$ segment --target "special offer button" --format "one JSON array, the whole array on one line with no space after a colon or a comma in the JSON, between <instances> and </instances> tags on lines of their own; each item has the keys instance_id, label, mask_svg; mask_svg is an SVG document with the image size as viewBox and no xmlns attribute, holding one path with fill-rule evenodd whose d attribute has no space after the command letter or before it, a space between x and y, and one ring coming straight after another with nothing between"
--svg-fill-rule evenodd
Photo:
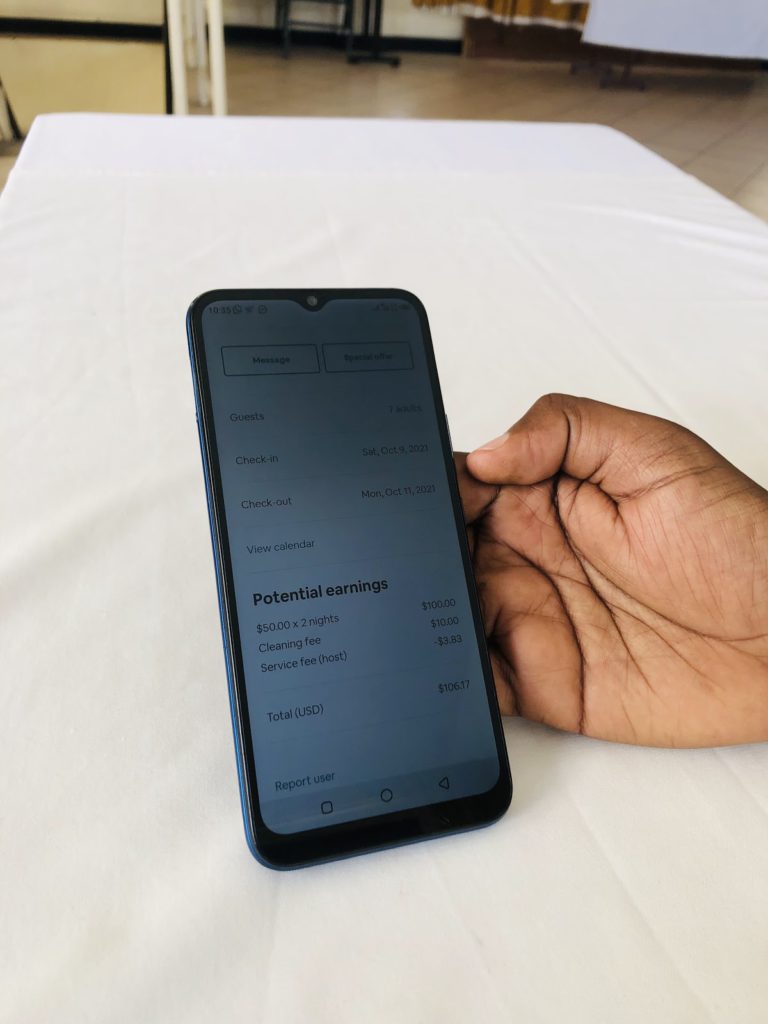
<instances>
[{"instance_id":1,"label":"special offer button","mask_svg":"<svg viewBox=\"0 0 768 1024\"><path fill-rule=\"evenodd\" d=\"M409 370L413 368L412 356L410 346L407 342L387 342L377 343L360 342L356 343L329 343L322 346L324 363L327 372L356 372L398 370Z\"/></svg>"}]
</instances>

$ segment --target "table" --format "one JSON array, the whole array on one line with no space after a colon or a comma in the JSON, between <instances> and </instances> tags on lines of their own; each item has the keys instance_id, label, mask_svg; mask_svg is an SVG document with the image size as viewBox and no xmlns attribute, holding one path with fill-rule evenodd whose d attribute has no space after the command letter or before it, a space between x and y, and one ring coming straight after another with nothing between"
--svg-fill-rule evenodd
<instances>
[{"instance_id":1,"label":"table","mask_svg":"<svg viewBox=\"0 0 768 1024\"><path fill-rule=\"evenodd\" d=\"M675 0L674 4L665 0L644 0L643 4L631 0L591 0L583 35L584 42L636 50L719 57L733 59L768 59L768 8L763 0Z\"/></svg>"},{"instance_id":2,"label":"table","mask_svg":"<svg viewBox=\"0 0 768 1024\"><path fill-rule=\"evenodd\" d=\"M764 224L614 130L595 126L334 120L200 119L69 115L38 118L0 202L0 381L2 582L0 724L0 1022L344 1024L507 1023L762 1024L768 1014L768 750L765 746L695 751L633 749L563 735L518 720L505 725L517 795L508 816L487 830L293 873L271 873L250 858L242 833L207 520L183 321L189 299L213 286L403 286L421 295L429 311L454 441L465 449L495 435L543 391L567 390L674 417L700 432L755 478L768 483L767 376L768 230Z\"/></svg>"}]
</instances>

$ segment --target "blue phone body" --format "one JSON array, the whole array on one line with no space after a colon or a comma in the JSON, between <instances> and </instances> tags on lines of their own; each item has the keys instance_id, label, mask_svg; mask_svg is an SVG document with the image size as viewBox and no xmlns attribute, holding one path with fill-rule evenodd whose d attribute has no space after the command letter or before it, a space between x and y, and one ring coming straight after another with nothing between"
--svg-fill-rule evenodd
<instances>
[{"instance_id":1,"label":"blue phone body","mask_svg":"<svg viewBox=\"0 0 768 1024\"><path fill-rule=\"evenodd\" d=\"M244 699L243 667L238 655L240 640L233 618L234 596L225 531L223 527L224 511L209 392L202 350L202 310L212 301L253 302L306 296L306 290L222 290L206 293L192 302L186 319L198 432L202 458L220 616L243 821L247 844L255 859L273 869L289 869L478 828L492 823L505 813L512 798L512 784L490 666L484 643L478 601L469 567L468 547L463 537L468 589L473 603L476 628L484 662L489 702L499 761L499 780L490 792L396 813L290 835L276 833L267 827L260 813L250 725ZM433 393L438 414L444 419L425 312L416 298L409 293L391 289L314 291L323 300L356 297L406 298L422 312L424 340L430 360ZM446 423L443 441L457 522L463 522Z\"/></svg>"}]
</instances>

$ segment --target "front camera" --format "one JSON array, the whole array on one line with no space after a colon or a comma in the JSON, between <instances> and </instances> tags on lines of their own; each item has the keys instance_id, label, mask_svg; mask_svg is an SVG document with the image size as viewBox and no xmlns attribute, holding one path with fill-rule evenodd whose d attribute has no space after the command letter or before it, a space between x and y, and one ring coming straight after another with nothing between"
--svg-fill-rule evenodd
<instances>
[{"instance_id":1,"label":"front camera","mask_svg":"<svg viewBox=\"0 0 768 1024\"><path fill-rule=\"evenodd\" d=\"M318 298L314 295L309 295L307 298L307 304L311 307L315 308L318 304Z\"/></svg>"}]
</instances>

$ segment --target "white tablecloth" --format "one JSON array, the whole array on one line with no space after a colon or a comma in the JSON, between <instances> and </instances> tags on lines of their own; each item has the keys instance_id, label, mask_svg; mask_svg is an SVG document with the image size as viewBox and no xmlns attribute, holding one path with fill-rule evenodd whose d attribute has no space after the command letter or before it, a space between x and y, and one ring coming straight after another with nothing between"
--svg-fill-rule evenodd
<instances>
[{"instance_id":1,"label":"white tablecloth","mask_svg":"<svg viewBox=\"0 0 768 1024\"><path fill-rule=\"evenodd\" d=\"M768 1017L768 748L680 751L621 748L510 720L506 730L517 794L507 817L487 830L293 873L271 873L250 858L242 832L207 521L183 321L189 299L214 286L403 286L421 295L429 312L456 445L471 446L497 434L545 390L566 390L672 416L704 434L750 474L768 483L768 231L763 224L618 133L594 126L61 116L38 119L0 203L0 568L2 579L0 722L0 1018L3 1024L241 1024L510 1024L649 1024L763 1024Z\"/></svg>"},{"instance_id":2,"label":"white tablecloth","mask_svg":"<svg viewBox=\"0 0 768 1024\"><path fill-rule=\"evenodd\" d=\"M739 59L768 59L768 3L764 0L639 0L591 0L583 35L584 42L638 50Z\"/></svg>"}]
</instances>

